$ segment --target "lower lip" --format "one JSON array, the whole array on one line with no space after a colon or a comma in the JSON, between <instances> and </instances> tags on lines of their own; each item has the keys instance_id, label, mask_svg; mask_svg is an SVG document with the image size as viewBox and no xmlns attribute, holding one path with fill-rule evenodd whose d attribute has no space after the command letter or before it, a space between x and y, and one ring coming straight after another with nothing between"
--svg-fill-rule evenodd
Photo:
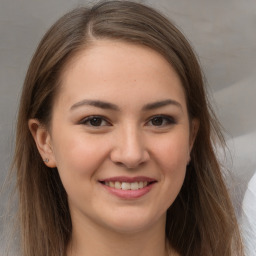
<instances>
[{"instance_id":1,"label":"lower lip","mask_svg":"<svg viewBox=\"0 0 256 256\"><path fill-rule=\"evenodd\" d=\"M152 188L155 183L153 183L143 188L136 190L128 190L116 189L105 185L101 183L103 187L109 191L112 194L120 198L125 199L134 199L139 198L143 196L149 192Z\"/></svg>"}]
</instances>

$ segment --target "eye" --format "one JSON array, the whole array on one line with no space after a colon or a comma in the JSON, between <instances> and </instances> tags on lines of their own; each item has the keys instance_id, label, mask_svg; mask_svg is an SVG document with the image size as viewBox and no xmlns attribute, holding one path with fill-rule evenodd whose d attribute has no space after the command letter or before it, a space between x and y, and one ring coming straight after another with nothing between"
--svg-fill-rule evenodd
<instances>
[{"instance_id":1,"label":"eye","mask_svg":"<svg viewBox=\"0 0 256 256\"><path fill-rule=\"evenodd\" d=\"M153 117L146 123L150 126L154 126L161 127L174 124L176 123L175 119L173 117L164 115L158 115Z\"/></svg>"},{"instance_id":2,"label":"eye","mask_svg":"<svg viewBox=\"0 0 256 256\"><path fill-rule=\"evenodd\" d=\"M87 117L80 121L79 124L85 125L93 127L110 126L110 124L104 117L100 116L91 116Z\"/></svg>"}]
</instances>

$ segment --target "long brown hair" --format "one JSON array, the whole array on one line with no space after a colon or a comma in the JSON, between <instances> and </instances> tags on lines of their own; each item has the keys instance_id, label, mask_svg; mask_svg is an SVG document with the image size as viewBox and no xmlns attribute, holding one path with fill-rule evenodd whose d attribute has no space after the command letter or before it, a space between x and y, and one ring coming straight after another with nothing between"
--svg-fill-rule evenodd
<instances>
[{"instance_id":1,"label":"long brown hair","mask_svg":"<svg viewBox=\"0 0 256 256\"><path fill-rule=\"evenodd\" d=\"M17 188L19 196L19 220L20 224L22 255L27 256L46 256L66 255L66 246L70 239L72 231L72 226L66 194L56 169L50 169L44 165L40 156L28 127L28 120L32 118L38 119L42 125L50 126L53 103L61 82L61 75L64 67L73 56L96 40L105 39L119 40L149 47L160 53L170 64L175 69L181 80L184 88L190 118L197 118L200 122L198 134L191 155L191 161L188 167L184 183L178 197L167 211L166 236L171 246L177 250L182 256L220 256L243 255L239 233L235 216L215 153L214 142L218 141L223 142L223 137L213 113L207 100L201 70L196 57L190 45L183 35L173 24L160 14L151 8L137 3L126 1L108 1L99 3L90 8L80 7L66 14L53 25L43 38L38 47L30 64L24 84L19 110L14 165L17 172Z\"/></svg>"}]
</instances>

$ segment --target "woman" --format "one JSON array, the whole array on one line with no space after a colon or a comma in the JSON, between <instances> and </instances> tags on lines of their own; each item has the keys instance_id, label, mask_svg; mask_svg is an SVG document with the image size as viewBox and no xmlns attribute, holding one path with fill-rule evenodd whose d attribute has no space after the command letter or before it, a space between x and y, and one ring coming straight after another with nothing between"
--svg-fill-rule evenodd
<instances>
[{"instance_id":1,"label":"woman","mask_svg":"<svg viewBox=\"0 0 256 256\"><path fill-rule=\"evenodd\" d=\"M15 163L19 196L19 209L22 255L31 256L38 255L131 255L193 255L198 256L243 255L235 216L214 151L213 142L224 141L206 98L201 71L192 49L182 34L168 20L152 9L137 3L125 1L100 2L91 8L78 8L63 16L44 36L32 60L25 80L18 118Z\"/></svg>"}]
</instances>

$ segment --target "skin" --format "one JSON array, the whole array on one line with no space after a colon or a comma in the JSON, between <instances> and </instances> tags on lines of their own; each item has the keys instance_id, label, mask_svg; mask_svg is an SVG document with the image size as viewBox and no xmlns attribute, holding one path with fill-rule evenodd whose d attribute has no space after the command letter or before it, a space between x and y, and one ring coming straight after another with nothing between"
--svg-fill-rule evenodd
<instances>
[{"instance_id":1,"label":"skin","mask_svg":"<svg viewBox=\"0 0 256 256\"><path fill-rule=\"evenodd\" d=\"M183 183L198 125L195 120L189 121L184 91L179 78L169 63L159 54L151 49L141 46L120 42L105 40L98 40L82 51L68 63L61 77L62 84L54 105L51 125L50 129L45 128L35 119L29 120L29 126L43 160L49 158L48 166L57 168L64 186L67 192L73 228L71 241L68 247L68 255L141 255L168 255L165 240L165 230L166 212L177 196ZM125 199L112 194L98 181L117 176L135 177L142 176L153 178L155 182L149 192L139 198ZM109 103L115 106L111 109L105 107L109 105L93 106L87 103L95 100ZM98 116L92 122L87 118L92 116ZM162 106L152 105L157 102L163 102ZM173 250L170 255L176 255Z\"/></svg>"}]
</instances>

